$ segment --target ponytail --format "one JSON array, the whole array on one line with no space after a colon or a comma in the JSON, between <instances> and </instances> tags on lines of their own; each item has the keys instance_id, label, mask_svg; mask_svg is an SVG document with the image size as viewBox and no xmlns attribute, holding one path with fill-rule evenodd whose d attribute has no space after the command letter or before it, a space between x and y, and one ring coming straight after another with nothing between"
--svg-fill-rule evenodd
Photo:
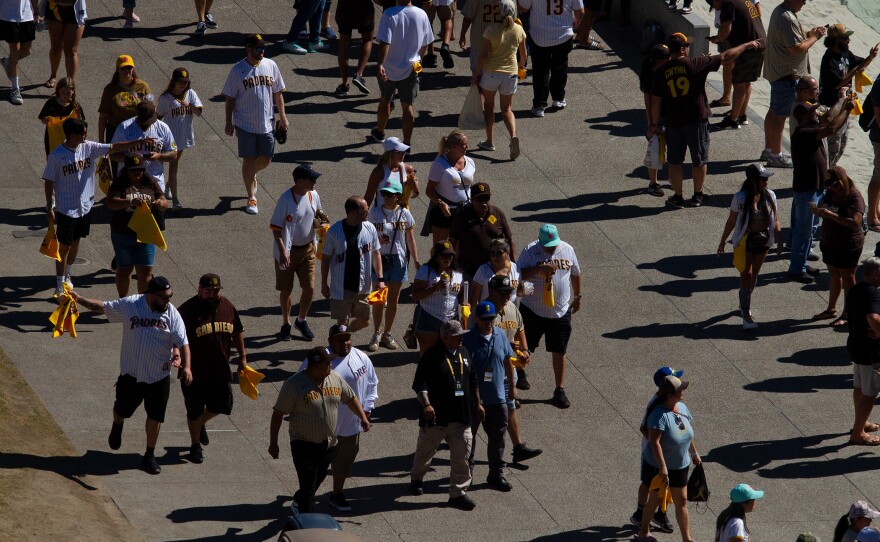
<instances>
[{"instance_id":1,"label":"ponytail","mask_svg":"<svg viewBox=\"0 0 880 542\"><path fill-rule=\"evenodd\" d=\"M467 137L462 131L454 130L447 135L442 137L439 142L438 149L438 155L443 155L447 153L455 146L462 142Z\"/></svg>"},{"instance_id":2,"label":"ponytail","mask_svg":"<svg viewBox=\"0 0 880 542\"><path fill-rule=\"evenodd\" d=\"M505 31L511 29L515 23L513 16L508 15L504 17L503 24L503 28Z\"/></svg>"}]
</instances>

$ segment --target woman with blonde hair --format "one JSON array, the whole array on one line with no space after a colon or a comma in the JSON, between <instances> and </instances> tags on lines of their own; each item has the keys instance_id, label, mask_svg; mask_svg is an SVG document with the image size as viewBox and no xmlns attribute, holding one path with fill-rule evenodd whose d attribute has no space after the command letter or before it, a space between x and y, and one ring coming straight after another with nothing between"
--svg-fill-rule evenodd
<instances>
[{"instance_id":1,"label":"woman with blonde hair","mask_svg":"<svg viewBox=\"0 0 880 542\"><path fill-rule=\"evenodd\" d=\"M434 244L447 240L455 213L466 204L470 202L470 188L473 184L476 169L474 161L466 155L468 147L468 137L460 130L454 130L442 138L439 143L438 155L431 166L428 176L427 194L433 205L429 209L426 222L430 224Z\"/></svg>"},{"instance_id":2,"label":"woman with blonde hair","mask_svg":"<svg viewBox=\"0 0 880 542\"><path fill-rule=\"evenodd\" d=\"M403 196L408 192L410 197L418 197L420 193L418 180L415 176L415 169L410 165L403 162L405 155L410 150L410 146L406 145L397 137L387 137L383 143L383 152L369 177L364 197L368 205L373 205L375 197L375 207L383 207L383 202L379 187L384 185L391 179L397 180L403 188L400 202L403 207L408 208L408 200L404 200Z\"/></svg>"}]
</instances>

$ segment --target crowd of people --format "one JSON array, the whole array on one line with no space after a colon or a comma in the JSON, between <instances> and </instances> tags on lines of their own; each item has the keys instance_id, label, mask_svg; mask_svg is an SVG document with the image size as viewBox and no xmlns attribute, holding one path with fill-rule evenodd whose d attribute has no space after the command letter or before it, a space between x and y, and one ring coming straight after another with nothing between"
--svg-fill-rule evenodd
<instances>
[{"instance_id":1,"label":"crowd of people","mask_svg":"<svg viewBox=\"0 0 880 542\"><path fill-rule=\"evenodd\" d=\"M298 164L269 221L281 320L278 340L316 340L309 322L318 262L320 295L329 300L331 323L325 345L310 349L298 372L283 384L271 414L268 455L279 458L278 435L286 415L298 489L293 498L298 511L309 512L329 468L333 479L329 503L341 512L352 509L343 492L378 400L379 377L366 352L401 349L394 330L406 329L401 342L420 355L411 387L422 410L408 489L419 496L432 459L443 440L450 449L449 505L465 511L476 508L468 494L474 475L477 431L487 433L488 486L503 493L514 489L505 476L506 437L510 437L513 462L530 460L543 452L525 444L518 392L532 389L525 371L543 338L555 378L550 403L563 410L572 404L565 391L567 352L583 293L579 257L554 224L542 224L529 242L515 241L505 212L492 202L492 186L480 180L466 133L455 129L442 136L423 191L429 205L423 224L418 224L409 203L423 193L410 154L420 70L437 68L436 51L452 70L456 1L383 3L378 26L372 0L340 0L335 14L338 36L329 23L330 1L301 0L281 51L300 55L328 49L321 37L340 40L338 95L350 93L349 81L363 94L371 93L364 76L375 36L379 97L372 139L383 146L363 195L346 198L340 220L331 223L318 192L320 173L310 164ZM766 33L757 0L706 0L716 14L718 54L690 58L690 38L677 32L648 50L639 77L646 113L648 195L665 196L657 175L667 162L673 193L665 202L675 210L704 204L710 133L747 126L751 86L762 77L770 82L771 98L761 162L747 166L742 187L733 197L717 252L723 253L730 238L740 276L739 302L744 330L758 328L750 308L759 273L770 247L789 251L791 281L813 283L816 238L830 277L829 302L814 318L849 328L855 378L853 444L880 445L868 418L880 388L875 366L880 360L880 258L864 261L864 281L855 282L867 230L880 232L880 124L869 119L876 164L866 201L839 161L845 153L851 113L858 103L852 89L879 50L876 46L862 59L848 50L851 31L839 23L804 31L796 16L807 0L785 0L772 11ZM11 51L2 63L11 82L10 103L22 105L16 65L29 54L38 24L49 26L52 95L41 109L47 162L43 176L46 211L59 246L54 293L124 325L109 447L120 449L124 424L143 403L147 415L144 471L161 473L154 452L169 397L172 370L178 368L191 441L189 459L203 463L209 419L232 412L231 361L240 374L248 369L243 329L236 307L221 292L220 275L202 275L195 295L175 309L170 281L153 273L157 245L142 241L130 222L138 212L147 213L163 231L165 211L183 209L178 178L181 155L196 144L194 120L205 109L185 67L177 67L159 97L137 73L133 56L120 55L98 106L98 141L90 140L86 115L76 98L77 50L86 19L85 2L1 0L0 35ZM495 94L510 138L509 158L516 161L521 151L511 103L531 58L534 117L565 109L568 57L575 47L596 51L605 47L589 33L596 17L610 13L609 1L559 0L536 9L530 0L466 0L458 45L469 48L471 79L482 95L486 137L477 147L494 152ZM691 541L687 505L689 466L702 464L694 443L693 416L681 399L689 384L680 371L664 366L653 376L657 390L643 414L640 485L632 522L639 530L635 540L651 540L650 531L674 532L664 508L668 494L684 542ZM225 134L237 140L248 215L259 215L257 179L287 135L283 77L259 33L244 36L245 57L231 68L224 85ZM97 186L102 186L109 211L118 301L85 298L74 289L70 266L90 228ZM765 493L743 483L730 490L731 505L718 516L716 542L749 540L746 518ZM842 520L834 540L877 541L868 523L879 513L859 501ZM777 194L769 188L774 168L794 168L790 236L783 237ZM722 97L709 103L705 90L707 74L723 68L726 86ZM216 27L209 0L197 0L197 37ZM823 37L826 49L818 79L809 75L808 50ZM409 282L414 315L410 322L396 323L402 291ZM349 77L349 46L356 28L362 41L354 77ZM402 115L401 137L386 135L387 122L397 102ZM685 200L683 164L689 150L695 191ZM124 29L139 21L133 0L124 0ZM868 93L867 114L880 115L879 84ZM366 328L371 335L363 351L353 346L352 335ZM791 156L781 152L785 121L791 124ZM420 258L416 232L431 239L430 253ZM709 125L713 107L729 107L720 123ZM440 19L441 43L435 50L433 19ZM56 78L62 51L68 76ZM137 276L137 295L130 295L132 272ZM293 320L293 290L301 289Z\"/></svg>"}]
</instances>

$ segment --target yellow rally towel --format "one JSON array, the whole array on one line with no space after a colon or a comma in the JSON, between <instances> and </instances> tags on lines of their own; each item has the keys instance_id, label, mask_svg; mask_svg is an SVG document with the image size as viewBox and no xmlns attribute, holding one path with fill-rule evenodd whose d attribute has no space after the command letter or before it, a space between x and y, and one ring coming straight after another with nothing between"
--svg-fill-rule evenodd
<instances>
[{"instance_id":1,"label":"yellow rally towel","mask_svg":"<svg viewBox=\"0 0 880 542\"><path fill-rule=\"evenodd\" d=\"M265 377L264 374L246 365L244 370L238 371L238 375L240 388L243 393L255 401L259 393L257 386Z\"/></svg>"},{"instance_id":2,"label":"yellow rally towel","mask_svg":"<svg viewBox=\"0 0 880 542\"><path fill-rule=\"evenodd\" d=\"M868 76L863 72L857 72L854 77L855 88L858 93L862 93L865 86L871 86L873 83L872 79Z\"/></svg>"},{"instance_id":3,"label":"yellow rally towel","mask_svg":"<svg viewBox=\"0 0 880 542\"><path fill-rule=\"evenodd\" d=\"M403 187L403 193L400 201L400 205L404 208L409 209L409 201L412 195L415 185L416 178L414 174L409 174Z\"/></svg>"},{"instance_id":4,"label":"yellow rally towel","mask_svg":"<svg viewBox=\"0 0 880 542\"><path fill-rule=\"evenodd\" d=\"M461 317L461 322L464 329L468 329L468 324L469 318L471 314L471 307L468 305L463 305L460 307Z\"/></svg>"},{"instance_id":5,"label":"yellow rally towel","mask_svg":"<svg viewBox=\"0 0 880 542\"><path fill-rule=\"evenodd\" d=\"M60 262L61 258L59 253L55 227L54 223L50 222L48 229L39 249L40 253L55 260Z\"/></svg>"},{"instance_id":6,"label":"yellow rally towel","mask_svg":"<svg viewBox=\"0 0 880 542\"><path fill-rule=\"evenodd\" d=\"M735 246L733 254L733 262L735 267L740 273L744 272L746 263L746 240L748 235L744 234L738 245Z\"/></svg>"},{"instance_id":7,"label":"yellow rally towel","mask_svg":"<svg viewBox=\"0 0 880 542\"><path fill-rule=\"evenodd\" d=\"M129 222L128 227L136 233L138 242L145 244L153 244L163 250L167 250L167 244L161 232L148 204L142 203L136 207L132 217Z\"/></svg>"},{"instance_id":8,"label":"yellow rally towel","mask_svg":"<svg viewBox=\"0 0 880 542\"><path fill-rule=\"evenodd\" d=\"M316 237L318 241L317 251L316 256L318 260L322 259L322 254L325 238L330 226L329 224L323 224L315 229Z\"/></svg>"},{"instance_id":9,"label":"yellow rally towel","mask_svg":"<svg viewBox=\"0 0 880 542\"><path fill-rule=\"evenodd\" d=\"M99 187L106 196L113 181L111 167L111 162L109 157L102 157L98 159L96 167L98 178Z\"/></svg>"},{"instance_id":10,"label":"yellow rally towel","mask_svg":"<svg viewBox=\"0 0 880 542\"><path fill-rule=\"evenodd\" d=\"M386 287L372 292L367 296L368 303L371 305L383 305L387 302L388 288Z\"/></svg>"},{"instance_id":11,"label":"yellow rally towel","mask_svg":"<svg viewBox=\"0 0 880 542\"><path fill-rule=\"evenodd\" d=\"M660 510L665 513L667 509L667 505L674 501L667 485L663 483L659 474L653 478L648 491L657 491L660 496Z\"/></svg>"},{"instance_id":12,"label":"yellow rally towel","mask_svg":"<svg viewBox=\"0 0 880 542\"><path fill-rule=\"evenodd\" d=\"M68 284L64 282L64 294L60 295L58 308L50 315L49 320L53 325L53 338L59 337L67 331L72 338L76 338L77 334L75 328L75 323L79 316L76 304L68 294L70 288Z\"/></svg>"},{"instance_id":13,"label":"yellow rally towel","mask_svg":"<svg viewBox=\"0 0 880 542\"><path fill-rule=\"evenodd\" d=\"M855 116L859 116L864 112L863 107L858 96L859 95L854 94L854 106L850 113L851 115Z\"/></svg>"},{"instance_id":14,"label":"yellow rally towel","mask_svg":"<svg viewBox=\"0 0 880 542\"><path fill-rule=\"evenodd\" d=\"M545 277L545 282L543 294L543 304L548 307L555 307L555 300L553 291L553 287L552 276L547 276L549 277Z\"/></svg>"},{"instance_id":15,"label":"yellow rally towel","mask_svg":"<svg viewBox=\"0 0 880 542\"><path fill-rule=\"evenodd\" d=\"M661 166L666 163L666 141L665 134L660 133L662 134L658 134L659 160Z\"/></svg>"}]
</instances>

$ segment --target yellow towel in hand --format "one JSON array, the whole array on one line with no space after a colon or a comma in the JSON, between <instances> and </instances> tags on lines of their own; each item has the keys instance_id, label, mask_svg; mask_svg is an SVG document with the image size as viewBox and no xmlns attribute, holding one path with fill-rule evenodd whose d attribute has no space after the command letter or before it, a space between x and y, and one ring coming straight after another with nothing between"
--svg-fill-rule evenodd
<instances>
[{"instance_id":1,"label":"yellow towel in hand","mask_svg":"<svg viewBox=\"0 0 880 542\"><path fill-rule=\"evenodd\" d=\"M660 510L665 513L667 509L667 505L673 502L672 494L667 484L664 484L659 474L653 478L648 491L658 491L660 498Z\"/></svg>"},{"instance_id":2,"label":"yellow towel in hand","mask_svg":"<svg viewBox=\"0 0 880 542\"><path fill-rule=\"evenodd\" d=\"M55 226L53 222L50 222L48 229L39 249L40 253L57 261L61 262L56 234Z\"/></svg>"},{"instance_id":3,"label":"yellow towel in hand","mask_svg":"<svg viewBox=\"0 0 880 542\"><path fill-rule=\"evenodd\" d=\"M163 250L167 250L167 244L161 232L148 204L142 203L136 207L132 217L129 222L128 227L136 233L138 242L146 244L153 244Z\"/></svg>"},{"instance_id":4,"label":"yellow towel in hand","mask_svg":"<svg viewBox=\"0 0 880 542\"><path fill-rule=\"evenodd\" d=\"M244 370L238 371L238 375L240 388L243 393L255 401L259 393L257 386L265 377L264 374L246 365Z\"/></svg>"},{"instance_id":5,"label":"yellow towel in hand","mask_svg":"<svg viewBox=\"0 0 880 542\"><path fill-rule=\"evenodd\" d=\"M863 107L858 96L854 94L854 106L850 113L851 115L856 116L860 116L864 112Z\"/></svg>"},{"instance_id":6,"label":"yellow towel in hand","mask_svg":"<svg viewBox=\"0 0 880 542\"><path fill-rule=\"evenodd\" d=\"M545 280L543 296L543 304L548 307L555 307L555 301L553 287L552 276L546 276Z\"/></svg>"},{"instance_id":7,"label":"yellow towel in hand","mask_svg":"<svg viewBox=\"0 0 880 542\"><path fill-rule=\"evenodd\" d=\"M745 234L737 245L735 246L733 254L733 262L736 269L741 273L745 270L746 258L746 240L749 235Z\"/></svg>"},{"instance_id":8,"label":"yellow towel in hand","mask_svg":"<svg viewBox=\"0 0 880 542\"><path fill-rule=\"evenodd\" d=\"M386 287L372 292L367 296L368 303L371 305L383 305L387 302L388 288Z\"/></svg>"},{"instance_id":9,"label":"yellow towel in hand","mask_svg":"<svg viewBox=\"0 0 880 542\"><path fill-rule=\"evenodd\" d=\"M326 235L330 227L330 224L323 224L320 226L315 228L315 232L318 243L317 248L316 255L317 259L322 260L322 252Z\"/></svg>"},{"instance_id":10,"label":"yellow towel in hand","mask_svg":"<svg viewBox=\"0 0 880 542\"><path fill-rule=\"evenodd\" d=\"M468 324L469 318L471 314L471 307L468 305L463 305L460 307L461 317L461 322L464 329L468 329Z\"/></svg>"},{"instance_id":11,"label":"yellow towel in hand","mask_svg":"<svg viewBox=\"0 0 880 542\"><path fill-rule=\"evenodd\" d=\"M868 76L862 71L856 73L854 77L855 88L858 93L862 93L865 86L871 86L873 83L872 79Z\"/></svg>"},{"instance_id":12,"label":"yellow towel in hand","mask_svg":"<svg viewBox=\"0 0 880 542\"><path fill-rule=\"evenodd\" d=\"M68 293L70 289L68 284L64 282L64 292L59 298L59 304L55 311L50 315L49 320L53 325L53 339L62 335L67 331L72 338L76 338L77 334L75 328L75 323L78 317L78 311L75 303Z\"/></svg>"}]
</instances>

